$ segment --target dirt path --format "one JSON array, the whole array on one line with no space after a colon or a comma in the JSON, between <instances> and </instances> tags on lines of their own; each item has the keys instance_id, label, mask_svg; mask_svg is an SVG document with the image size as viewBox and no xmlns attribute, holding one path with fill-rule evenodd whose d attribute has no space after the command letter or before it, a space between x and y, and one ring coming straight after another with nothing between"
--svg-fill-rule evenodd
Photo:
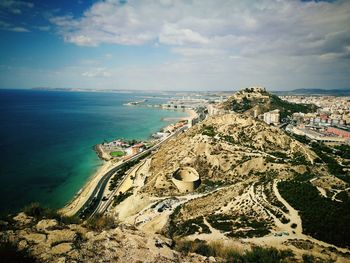
<instances>
[{"instance_id":1,"label":"dirt path","mask_svg":"<svg viewBox=\"0 0 350 263\"><path fill-rule=\"evenodd\" d=\"M289 215L285 214L285 216L289 217L290 221L290 224L288 224L289 228L288 230L291 231L291 230L294 231L297 236L300 235L298 236L302 235L302 221L300 217L298 212L281 196L277 188L277 182L278 181L274 180L273 185L273 190L275 195L280 202L288 209L289 213ZM289 226L294 223L295 225L296 223L296 228L293 229Z\"/></svg>"}]
</instances>

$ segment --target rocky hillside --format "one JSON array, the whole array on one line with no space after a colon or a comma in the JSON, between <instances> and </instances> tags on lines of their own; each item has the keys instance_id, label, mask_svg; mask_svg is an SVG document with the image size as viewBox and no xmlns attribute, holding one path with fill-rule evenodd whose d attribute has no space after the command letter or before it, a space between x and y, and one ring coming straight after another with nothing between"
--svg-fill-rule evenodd
<instances>
[{"instance_id":1,"label":"rocky hillside","mask_svg":"<svg viewBox=\"0 0 350 263\"><path fill-rule=\"evenodd\" d=\"M281 100L278 96L268 93L265 88L261 87L251 87L237 92L221 105L226 110L231 110L238 113L244 113L249 115L254 116L254 113L259 114L269 111L279 109L281 118L285 118L295 112L301 112L305 113L312 112L316 111L317 107L314 105L306 105L290 103L286 101Z\"/></svg>"},{"instance_id":2,"label":"rocky hillside","mask_svg":"<svg viewBox=\"0 0 350 263\"><path fill-rule=\"evenodd\" d=\"M255 107L265 107L259 103L241 114L235 113L211 117L163 144L157 152L142 160L129 171L129 176L119 187L113 204L103 217L83 222L75 222L55 216L38 216L22 213L1 223L0 243L9 244L43 262L255 262L350 262L350 230L348 222L350 215L350 186L343 177L335 177L331 168L323 159L322 151L298 141L279 129L250 116L249 111ZM261 90L251 92L250 101L269 100L272 96ZM248 92L244 91L233 96L226 104L231 105L238 97Z\"/></svg>"}]
</instances>

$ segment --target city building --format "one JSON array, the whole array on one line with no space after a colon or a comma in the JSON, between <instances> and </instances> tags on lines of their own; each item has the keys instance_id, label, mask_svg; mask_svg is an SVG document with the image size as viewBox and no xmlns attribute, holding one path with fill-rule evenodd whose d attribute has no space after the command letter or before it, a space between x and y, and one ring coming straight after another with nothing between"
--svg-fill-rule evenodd
<instances>
[{"instance_id":1,"label":"city building","mask_svg":"<svg viewBox=\"0 0 350 263\"><path fill-rule=\"evenodd\" d=\"M265 123L269 124L278 125L279 123L280 118L280 114L278 109L268 112L265 112L263 115L263 119Z\"/></svg>"},{"instance_id":2,"label":"city building","mask_svg":"<svg viewBox=\"0 0 350 263\"><path fill-rule=\"evenodd\" d=\"M328 127L327 130L327 132L340 136L340 137L350 139L350 131L348 130L342 129L335 127Z\"/></svg>"}]
</instances>

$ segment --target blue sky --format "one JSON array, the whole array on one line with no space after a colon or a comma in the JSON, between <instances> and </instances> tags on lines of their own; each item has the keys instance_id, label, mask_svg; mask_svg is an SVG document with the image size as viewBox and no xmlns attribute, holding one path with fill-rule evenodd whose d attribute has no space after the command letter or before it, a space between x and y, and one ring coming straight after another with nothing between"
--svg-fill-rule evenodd
<instances>
[{"instance_id":1,"label":"blue sky","mask_svg":"<svg viewBox=\"0 0 350 263\"><path fill-rule=\"evenodd\" d=\"M164 0L122 1L118 0L98 1L69 0L59 1L34 1L0 0L0 88L28 88L37 87L105 89L190 90L223 90L238 89L253 85L262 85L272 90L286 90L298 88L350 88L350 1L344 0L330 1L264 0L259 1L211 0Z\"/></svg>"}]
</instances>

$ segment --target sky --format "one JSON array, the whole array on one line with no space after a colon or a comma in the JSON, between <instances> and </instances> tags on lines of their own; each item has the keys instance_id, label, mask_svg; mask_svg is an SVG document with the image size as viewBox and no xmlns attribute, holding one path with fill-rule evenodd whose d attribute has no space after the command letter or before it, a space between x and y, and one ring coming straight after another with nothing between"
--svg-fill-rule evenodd
<instances>
[{"instance_id":1,"label":"sky","mask_svg":"<svg viewBox=\"0 0 350 263\"><path fill-rule=\"evenodd\" d=\"M93 89L152 90L235 90L255 85L261 85L271 90L290 90L299 88L350 89L350 0L322 1L276 0L126 0L86 1L80 0L38 1L0 0L0 88L28 88L39 87Z\"/></svg>"}]
</instances>

